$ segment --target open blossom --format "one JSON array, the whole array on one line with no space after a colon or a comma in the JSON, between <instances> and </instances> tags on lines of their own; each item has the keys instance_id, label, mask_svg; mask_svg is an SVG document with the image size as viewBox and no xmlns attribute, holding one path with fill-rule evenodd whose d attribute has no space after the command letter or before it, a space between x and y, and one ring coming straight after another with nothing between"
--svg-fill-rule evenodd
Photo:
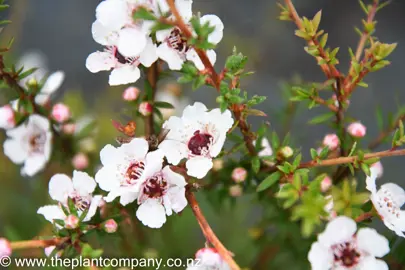
<instances>
[{"instance_id":1,"label":"open blossom","mask_svg":"<svg viewBox=\"0 0 405 270\"><path fill-rule=\"evenodd\" d=\"M328 223L324 232L318 235L318 241L312 244L308 257L313 270L325 270L334 269L339 270L350 269L367 270L371 269L380 270L385 270L389 268L386 263L378 258L385 256L390 250L388 240L373 229L369 228L360 228L356 234L357 227L356 222L349 218L344 216L339 216Z\"/></svg>"},{"instance_id":2,"label":"open blossom","mask_svg":"<svg viewBox=\"0 0 405 270\"><path fill-rule=\"evenodd\" d=\"M181 31L177 26L173 28L159 31L156 34L157 41L161 43L157 49L157 53L159 58L167 62L170 69L175 70L181 70L183 63L187 60L192 61L199 70L204 70L204 65L197 54L194 48L188 44ZM220 18L215 15L205 15L200 18L200 22L203 26L206 23L215 28L213 32L208 35L208 43L217 44L222 40L224 26ZM188 23L192 16L192 1L187 1L184 0L180 1L175 1L180 14L185 22ZM214 50L207 50L207 55L211 63L214 64L216 60L216 54Z\"/></svg>"},{"instance_id":3,"label":"open blossom","mask_svg":"<svg viewBox=\"0 0 405 270\"><path fill-rule=\"evenodd\" d=\"M7 131L7 136L9 137L4 143L4 152L15 164L24 164L21 172L23 175L32 176L41 171L49 160L51 152L51 148L52 134L50 130L50 124L47 118L35 114L30 116L26 122L15 128Z\"/></svg>"},{"instance_id":4,"label":"open blossom","mask_svg":"<svg viewBox=\"0 0 405 270\"><path fill-rule=\"evenodd\" d=\"M12 250L10 242L6 239L4 238L0 238L0 258L7 256L10 256L12 254Z\"/></svg>"},{"instance_id":5,"label":"open blossom","mask_svg":"<svg viewBox=\"0 0 405 270\"><path fill-rule=\"evenodd\" d=\"M96 187L96 181L86 173L74 170L72 179L66 175L62 174L57 174L52 177L49 183L49 194L52 199L58 202L58 204L52 205L47 205L39 208L37 212L38 214L42 214L48 222L53 222L53 220L58 219L65 220L67 226L74 226L75 220L69 214L67 217L62 208L62 206L69 210L68 203L69 198L71 199L77 211L79 218L83 212L88 211L83 220L85 222L90 220L95 214L99 204L102 199L102 195L97 195L93 196L93 193Z\"/></svg>"},{"instance_id":6,"label":"open blossom","mask_svg":"<svg viewBox=\"0 0 405 270\"><path fill-rule=\"evenodd\" d=\"M230 269L229 265L225 262L216 250L217 249L211 248L203 248L199 250L198 250L195 256L197 258L196 259L193 263L189 264L186 270L230 270Z\"/></svg>"},{"instance_id":7,"label":"open blossom","mask_svg":"<svg viewBox=\"0 0 405 270\"><path fill-rule=\"evenodd\" d=\"M347 129L348 133L354 137L359 138L361 138L365 136L366 134L366 127L362 124L360 122L357 122L350 124Z\"/></svg>"},{"instance_id":8,"label":"open blossom","mask_svg":"<svg viewBox=\"0 0 405 270\"><path fill-rule=\"evenodd\" d=\"M98 51L89 55L86 60L86 67L90 72L95 73L102 71L107 71L112 70L112 71L109 77L109 84L113 86L114 85L129 84L137 81L140 77L140 69L137 67L141 64L149 68L157 59L156 50L156 46L149 37L146 39L146 43L143 49L136 55L128 57L123 55L118 49L117 45L119 40L120 34L119 32L112 32L98 21L95 21L92 26L93 39L105 47L104 51ZM123 1L117 1L113 0L112 2L118 3ZM136 36L136 32L132 34Z\"/></svg>"},{"instance_id":9,"label":"open blossom","mask_svg":"<svg viewBox=\"0 0 405 270\"><path fill-rule=\"evenodd\" d=\"M328 134L324 137L323 141L323 145L328 147L330 150L334 150L338 148L340 144L340 141L337 135L335 134Z\"/></svg>"},{"instance_id":10,"label":"open blossom","mask_svg":"<svg viewBox=\"0 0 405 270\"><path fill-rule=\"evenodd\" d=\"M370 167L370 175L366 179L366 187L371 193L370 197L373 204L378 213L386 226L391 230L395 232L398 236L405 237L404 233L405 229L405 211L400 209L405 202L405 191L401 187L396 184L392 183L387 183L382 185L378 191L376 187L377 172L376 168Z\"/></svg>"},{"instance_id":11,"label":"open blossom","mask_svg":"<svg viewBox=\"0 0 405 270\"><path fill-rule=\"evenodd\" d=\"M165 140L159 145L159 149L163 150L169 163L176 165L184 158L188 159L186 163L187 172L189 175L200 179L204 177L213 166L212 159L220 153L225 141L227 132L232 126L234 121L229 110L221 113L220 109L214 109L209 112L205 105L199 102L195 102L194 104L186 107L181 118L174 116L170 117L163 125L163 128L169 130Z\"/></svg>"},{"instance_id":12,"label":"open blossom","mask_svg":"<svg viewBox=\"0 0 405 270\"><path fill-rule=\"evenodd\" d=\"M0 128L5 129L10 129L15 127L15 115L14 111L10 105L6 105L1 107L0 108Z\"/></svg>"}]
</instances>

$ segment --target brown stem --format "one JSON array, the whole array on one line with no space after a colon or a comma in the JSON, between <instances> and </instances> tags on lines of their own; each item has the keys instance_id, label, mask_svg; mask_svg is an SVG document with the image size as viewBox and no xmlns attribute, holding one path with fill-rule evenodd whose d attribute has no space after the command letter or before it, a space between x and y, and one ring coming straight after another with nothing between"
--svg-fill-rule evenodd
<instances>
[{"instance_id":1,"label":"brown stem","mask_svg":"<svg viewBox=\"0 0 405 270\"><path fill-rule=\"evenodd\" d=\"M209 224L205 218L193 193L191 192L187 192L186 195L188 201L197 220L206 239L214 246L216 250L220 255L228 264L232 270L241 270L237 263L233 259L231 253L225 247L217 237L211 228Z\"/></svg>"},{"instance_id":2,"label":"brown stem","mask_svg":"<svg viewBox=\"0 0 405 270\"><path fill-rule=\"evenodd\" d=\"M155 96L157 88L157 84L159 73L159 71L158 62L154 62L147 70L147 79L151 87L152 91L152 95L151 99L153 100L148 100L153 107L153 103ZM153 108L151 114L145 117L145 122L146 136L148 137L155 134L154 121L154 117Z\"/></svg>"},{"instance_id":3,"label":"brown stem","mask_svg":"<svg viewBox=\"0 0 405 270\"><path fill-rule=\"evenodd\" d=\"M44 248L46 247L59 245L69 240L69 237L65 237L63 238L55 238L47 240L31 240L23 241L11 242L11 246L12 250L25 249L40 248Z\"/></svg>"},{"instance_id":4,"label":"brown stem","mask_svg":"<svg viewBox=\"0 0 405 270\"><path fill-rule=\"evenodd\" d=\"M336 112L338 112L339 108L332 104L329 104L323 99L319 97L312 97L313 100L317 103L328 107L331 111Z\"/></svg>"},{"instance_id":5,"label":"brown stem","mask_svg":"<svg viewBox=\"0 0 405 270\"><path fill-rule=\"evenodd\" d=\"M405 114L399 116L392 126L387 129L379 134L379 135L376 139L369 143L368 148L370 149L374 149L380 145L385 139L387 137L394 131L398 128L400 122L404 120L405 120Z\"/></svg>"},{"instance_id":6,"label":"brown stem","mask_svg":"<svg viewBox=\"0 0 405 270\"><path fill-rule=\"evenodd\" d=\"M303 163L300 164L298 168L304 168L321 167L337 165L344 164L352 163L358 159L358 156L352 156L350 157L342 157L329 159L321 160L317 162L315 161L311 161ZM375 158L389 157L394 156L400 156L405 155L405 149L402 149L398 150L389 150L372 153L365 154L364 156L364 160ZM273 167L264 168L262 171L265 172L273 172L277 171L277 168L273 166Z\"/></svg>"},{"instance_id":7,"label":"brown stem","mask_svg":"<svg viewBox=\"0 0 405 270\"><path fill-rule=\"evenodd\" d=\"M254 156L257 154L254 146L252 137L250 135L250 128L247 124L245 119L240 111L234 111L238 107L229 108L232 110L235 117L238 122L238 126L242 133L244 137L245 143L248 150L251 155ZM196 47L195 50L205 67L207 71L211 78L212 85L220 92L220 84L221 80L219 75L215 70L208 57L205 51ZM192 33L189 28L184 21L177 9L175 5L174 0L166 0L171 11L176 21L170 24L177 26L181 31L184 37L188 39L192 38Z\"/></svg>"},{"instance_id":8,"label":"brown stem","mask_svg":"<svg viewBox=\"0 0 405 270\"><path fill-rule=\"evenodd\" d=\"M370 212L366 212L362 214L355 219L356 222L361 222L365 220L369 219L373 217L373 214Z\"/></svg>"}]
</instances>

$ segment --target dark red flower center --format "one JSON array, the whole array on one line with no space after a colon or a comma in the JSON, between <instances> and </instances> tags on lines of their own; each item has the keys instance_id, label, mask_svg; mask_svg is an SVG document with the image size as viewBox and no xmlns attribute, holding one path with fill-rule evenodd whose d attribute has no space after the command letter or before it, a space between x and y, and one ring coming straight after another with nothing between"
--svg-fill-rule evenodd
<instances>
[{"instance_id":1,"label":"dark red flower center","mask_svg":"<svg viewBox=\"0 0 405 270\"><path fill-rule=\"evenodd\" d=\"M339 264L348 268L358 264L360 256L360 255L351 242L346 242L348 243L341 244L337 246L331 248L335 248L334 257L335 262Z\"/></svg>"},{"instance_id":2,"label":"dark red flower center","mask_svg":"<svg viewBox=\"0 0 405 270\"><path fill-rule=\"evenodd\" d=\"M189 150L195 155L201 155L203 152L208 151L210 145L213 137L212 136L208 134L200 133L200 131L196 131L193 137L189 140L188 145Z\"/></svg>"},{"instance_id":3,"label":"dark red flower center","mask_svg":"<svg viewBox=\"0 0 405 270\"><path fill-rule=\"evenodd\" d=\"M78 196L74 197L73 196L72 200L77 210L84 211L90 207L90 202L86 199L82 197Z\"/></svg>"},{"instance_id":4,"label":"dark red flower center","mask_svg":"<svg viewBox=\"0 0 405 270\"><path fill-rule=\"evenodd\" d=\"M144 170L145 166L144 162L133 162L128 168L125 175L126 183L128 184L132 184L136 182L141 176Z\"/></svg>"},{"instance_id":5,"label":"dark red flower center","mask_svg":"<svg viewBox=\"0 0 405 270\"><path fill-rule=\"evenodd\" d=\"M157 175L147 180L143 190L143 193L149 197L150 198L159 198L163 196L166 192L168 188L168 185L166 180L160 175Z\"/></svg>"},{"instance_id":6,"label":"dark red flower center","mask_svg":"<svg viewBox=\"0 0 405 270\"><path fill-rule=\"evenodd\" d=\"M46 134L42 133L39 133L34 135L29 138L29 144L32 152L37 153L43 153L46 140Z\"/></svg>"},{"instance_id":7,"label":"dark red flower center","mask_svg":"<svg viewBox=\"0 0 405 270\"><path fill-rule=\"evenodd\" d=\"M115 49L114 56L117 60L119 63L124 64L129 63L129 62L126 57L125 57L121 54L119 53L118 49Z\"/></svg>"},{"instance_id":8,"label":"dark red flower center","mask_svg":"<svg viewBox=\"0 0 405 270\"><path fill-rule=\"evenodd\" d=\"M179 28L178 29L177 27L172 30L168 39L167 40L169 46L174 49L180 52L187 52L189 49L190 48L187 43L187 39L184 38Z\"/></svg>"}]
</instances>

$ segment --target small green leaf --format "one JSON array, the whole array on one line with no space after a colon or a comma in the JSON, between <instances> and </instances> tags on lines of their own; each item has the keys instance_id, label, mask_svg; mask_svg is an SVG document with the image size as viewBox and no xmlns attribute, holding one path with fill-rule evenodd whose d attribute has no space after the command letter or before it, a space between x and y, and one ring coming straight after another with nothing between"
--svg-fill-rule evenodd
<instances>
[{"instance_id":1,"label":"small green leaf","mask_svg":"<svg viewBox=\"0 0 405 270\"><path fill-rule=\"evenodd\" d=\"M276 183L281 177L282 176L280 172L274 172L268 176L261 182L257 188L257 192L263 191L263 190L267 189Z\"/></svg>"},{"instance_id":2,"label":"small green leaf","mask_svg":"<svg viewBox=\"0 0 405 270\"><path fill-rule=\"evenodd\" d=\"M252 158L252 169L255 174L257 174L259 172L260 168L260 161L259 157L255 156L257 157Z\"/></svg>"},{"instance_id":3,"label":"small green leaf","mask_svg":"<svg viewBox=\"0 0 405 270\"><path fill-rule=\"evenodd\" d=\"M309 123L310 124L319 124L327 121L331 118L334 117L335 114L333 112L330 112L323 114L315 117L310 120Z\"/></svg>"},{"instance_id":4,"label":"small green leaf","mask_svg":"<svg viewBox=\"0 0 405 270\"><path fill-rule=\"evenodd\" d=\"M160 101L156 101L155 103L154 101L154 106L158 108L161 108L174 109L174 106L171 104L167 102Z\"/></svg>"}]
</instances>

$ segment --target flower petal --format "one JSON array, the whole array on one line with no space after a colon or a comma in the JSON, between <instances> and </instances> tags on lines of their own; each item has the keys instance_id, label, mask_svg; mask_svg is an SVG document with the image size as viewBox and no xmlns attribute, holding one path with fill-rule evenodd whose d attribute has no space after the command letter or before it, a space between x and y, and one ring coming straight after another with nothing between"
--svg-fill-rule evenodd
<instances>
[{"instance_id":1,"label":"flower petal","mask_svg":"<svg viewBox=\"0 0 405 270\"><path fill-rule=\"evenodd\" d=\"M47 78L47 79L45 83L41 89L40 93L43 94L47 94L49 95L55 92L60 87L63 82L65 77L65 73L62 71L57 71L53 73Z\"/></svg>"},{"instance_id":2,"label":"flower petal","mask_svg":"<svg viewBox=\"0 0 405 270\"><path fill-rule=\"evenodd\" d=\"M100 71L105 71L109 70L114 67L115 63L115 61L111 53L107 52L101 52L97 51L97 52L92 53L87 57L86 62L86 67L90 72L95 73L99 72Z\"/></svg>"},{"instance_id":3,"label":"flower petal","mask_svg":"<svg viewBox=\"0 0 405 270\"><path fill-rule=\"evenodd\" d=\"M72 181L67 175L63 174L55 174L50 180L48 185L49 187L49 193L51 198L64 204L67 202L67 199L69 195L73 193L74 189Z\"/></svg>"},{"instance_id":4,"label":"flower petal","mask_svg":"<svg viewBox=\"0 0 405 270\"><path fill-rule=\"evenodd\" d=\"M322 244L328 247L335 244L347 242L349 240L350 240L356 231L357 227L356 222L349 218L345 216L339 216L334 219L328 223L324 232L318 236L318 241Z\"/></svg>"},{"instance_id":5,"label":"flower petal","mask_svg":"<svg viewBox=\"0 0 405 270\"><path fill-rule=\"evenodd\" d=\"M181 16L185 21L189 21L192 17L192 2L194 1L186 0L176 0L175 3L178 10Z\"/></svg>"},{"instance_id":6,"label":"flower petal","mask_svg":"<svg viewBox=\"0 0 405 270\"><path fill-rule=\"evenodd\" d=\"M179 187L183 187L187 185L187 183L182 175L174 172L170 169L170 165L169 167L168 165L164 167L162 171L164 176L169 185L174 185Z\"/></svg>"},{"instance_id":7,"label":"flower petal","mask_svg":"<svg viewBox=\"0 0 405 270\"><path fill-rule=\"evenodd\" d=\"M184 62L184 60L179 53L175 50L169 47L167 43L163 42L157 49L157 53L158 57L166 62L171 70L179 70L181 69Z\"/></svg>"},{"instance_id":8,"label":"flower petal","mask_svg":"<svg viewBox=\"0 0 405 270\"><path fill-rule=\"evenodd\" d=\"M213 165L212 160L208 158L204 157L193 157L186 162L187 174L191 176L196 178L201 179L205 176L212 167Z\"/></svg>"},{"instance_id":9,"label":"flower petal","mask_svg":"<svg viewBox=\"0 0 405 270\"><path fill-rule=\"evenodd\" d=\"M128 57L134 57L140 55L142 51L143 51L147 44L147 40L146 33L136 28L125 28L121 30L120 29L119 34L118 44L117 46L119 51L123 56Z\"/></svg>"},{"instance_id":10,"label":"flower petal","mask_svg":"<svg viewBox=\"0 0 405 270\"><path fill-rule=\"evenodd\" d=\"M98 171L95 176L95 180L99 185L99 187L103 190L108 191L112 191L119 188L120 186L120 179L118 179L117 174L117 167L113 165L107 165L109 166L105 166Z\"/></svg>"},{"instance_id":11,"label":"flower petal","mask_svg":"<svg viewBox=\"0 0 405 270\"><path fill-rule=\"evenodd\" d=\"M86 216L83 220L85 222L90 221L93 216L95 215L97 210L99 206L101 201L102 201L102 197L101 195L97 195L92 198L90 206Z\"/></svg>"},{"instance_id":12,"label":"flower petal","mask_svg":"<svg viewBox=\"0 0 405 270\"><path fill-rule=\"evenodd\" d=\"M22 166L21 173L22 175L31 177L33 176L44 169L48 161L47 160L45 156L41 155L34 155L36 156L31 156L27 158L25 162L23 168Z\"/></svg>"},{"instance_id":13,"label":"flower petal","mask_svg":"<svg viewBox=\"0 0 405 270\"><path fill-rule=\"evenodd\" d=\"M308 254L308 259L311 264L311 269L314 270L321 270L330 269L332 265L333 260L333 256L332 252L329 252L329 249L318 242L314 242L316 243L313 243L310 250Z\"/></svg>"},{"instance_id":14,"label":"flower petal","mask_svg":"<svg viewBox=\"0 0 405 270\"><path fill-rule=\"evenodd\" d=\"M127 3L123 0L107 0L101 2L96 9L96 17L98 21L107 27L116 30L120 29L127 23L129 18L128 14L129 12Z\"/></svg>"},{"instance_id":15,"label":"flower petal","mask_svg":"<svg viewBox=\"0 0 405 270\"><path fill-rule=\"evenodd\" d=\"M4 142L3 149L4 153L12 162L16 164L20 164L24 162L27 159L28 155L26 148L24 148L22 142L18 140L10 139L9 139Z\"/></svg>"},{"instance_id":16,"label":"flower petal","mask_svg":"<svg viewBox=\"0 0 405 270\"><path fill-rule=\"evenodd\" d=\"M366 189L373 193L376 193L377 191L376 187L377 171L376 172L375 168L370 168L370 176L367 176L366 181Z\"/></svg>"},{"instance_id":17,"label":"flower petal","mask_svg":"<svg viewBox=\"0 0 405 270\"><path fill-rule=\"evenodd\" d=\"M118 39L118 35L117 32L113 31L113 30L106 27L100 22L96 20L92 25L92 35L94 40L98 43L105 46L109 46L116 45Z\"/></svg>"},{"instance_id":18,"label":"flower petal","mask_svg":"<svg viewBox=\"0 0 405 270\"><path fill-rule=\"evenodd\" d=\"M138 193L134 192L124 192L126 193L122 193L120 197L120 204L124 206L125 206L130 203L134 202L137 198L138 197Z\"/></svg>"},{"instance_id":19,"label":"flower petal","mask_svg":"<svg viewBox=\"0 0 405 270\"><path fill-rule=\"evenodd\" d=\"M176 187L171 187L167 192L166 196L170 202L168 206L170 206L171 209L177 213L181 212L187 205L188 204L187 200L185 196L185 189L184 187L174 186ZM165 207L167 207L166 205L165 203Z\"/></svg>"},{"instance_id":20,"label":"flower petal","mask_svg":"<svg viewBox=\"0 0 405 270\"><path fill-rule=\"evenodd\" d=\"M163 206L158 200L154 199L149 199L140 205L136 213L137 218L146 226L150 227L151 228L160 228L166 221L166 215L165 210Z\"/></svg>"},{"instance_id":21,"label":"flower petal","mask_svg":"<svg viewBox=\"0 0 405 270\"><path fill-rule=\"evenodd\" d=\"M73 186L78 193L83 196L85 196L93 193L96 187L96 183L94 179L87 174L87 173L74 170L73 175L73 179L72 177L73 185Z\"/></svg>"},{"instance_id":22,"label":"flower petal","mask_svg":"<svg viewBox=\"0 0 405 270\"><path fill-rule=\"evenodd\" d=\"M376 257L382 257L389 253L390 249L389 245L389 241L383 236L377 233L378 232L374 229L368 228L361 228L357 233L357 245L359 249L365 251L369 254Z\"/></svg>"},{"instance_id":23,"label":"flower petal","mask_svg":"<svg viewBox=\"0 0 405 270\"><path fill-rule=\"evenodd\" d=\"M119 158L119 150L110 144L109 144L105 146L104 147L100 152L100 160L101 162L104 166L107 165L111 164L112 165L119 163L120 159Z\"/></svg>"},{"instance_id":24,"label":"flower petal","mask_svg":"<svg viewBox=\"0 0 405 270\"><path fill-rule=\"evenodd\" d=\"M109 77L109 83L112 87L113 86L132 83L136 82L140 77L140 71L138 67L136 66L126 65L121 67L113 69Z\"/></svg>"},{"instance_id":25,"label":"flower petal","mask_svg":"<svg viewBox=\"0 0 405 270\"><path fill-rule=\"evenodd\" d=\"M174 165L177 165L182 159L187 157L188 150L186 145L183 143L178 141L172 140L165 140L159 145L159 149L163 150L168 161L170 163Z\"/></svg>"},{"instance_id":26,"label":"flower petal","mask_svg":"<svg viewBox=\"0 0 405 270\"><path fill-rule=\"evenodd\" d=\"M143 177L148 178L161 171L162 169L164 154L165 153L161 150L159 149L152 152L149 152L146 156L146 162Z\"/></svg>"},{"instance_id":27,"label":"flower petal","mask_svg":"<svg viewBox=\"0 0 405 270\"><path fill-rule=\"evenodd\" d=\"M146 67L150 67L158 58L156 45L152 42L151 38L147 38L147 43L144 49L141 53L139 59L140 63L144 66Z\"/></svg>"},{"instance_id":28,"label":"flower petal","mask_svg":"<svg viewBox=\"0 0 405 270\"><path fill-rule=\"evenodd\" d=\"M39 214L43 215L47 221L48 220L49 222L53 222L53 220L58 219L64 219L65 217L65 215L59 206L55 205L49 205L41 207L40 207L37 212Z\"/></svg>"},{"instance_id":29,"label":"flower petal","mask_svg":"<svg viewBox=\"0 0 405 270\"><path fill-rule=\"evenodd\" d=\"M209 34L208 39L209 42L214 44L218 44L222 39L223 38L223 34L224 26L221 20L218 16L210 14L206 15L205 15L200 18L200 23L203 25L208 22L211 27L215 27L215 30L211 33Z\"/></svg>"},{"instance_id":30,"label":"flower petal","mask_svg":"<svg viewBox=\"0 0 405 270\"><path fill-rule=\"evenodd\" d=\"M128 160L144 160L146 156L149 149L149 145L147 141L145 139L141 138L136 138L131 140L131 142L124 144L121 145L118 150L119 150L119 154L123 156Z\"/></svg>"},{"instance_id":31,"label":"flower petal","mask_svg":"<svg viewBox=\"0 0 405 270\"><path fill-rule=\"evenodd\" d=\"M205 69L205 66L198 55L194 49L190 49L186 54L186 59L193 62L195 65L197 69L201 71ZM214 50L207 50L207 53L206 51L209 61L210 59L211 64L214 65L216 61L216 54Z\"/></svg>"},{"instance_id":32,"label":"flower petal","mask_svg":"<svg viewBox=\"0 0 405 270\"><path fill-rule=\"evenodd\" d=\"M360 263L359 268L361 270L387 270L389 269L388 265L384 261L373 258L375 257L369 256L368 256Z\"/></svg>"},{"instance_id":33,"label":"flower petal","mask_svg":"<svg viewBox=\"0 0 405 270\"><path fill-rule=\"evenodd\" d=\"M390 193L393 200L398 207L401 207L405 202L405 192L403 188L398 185L394 183L387 183L382 185L380 190L379 190L378 194L380 194L380 191L386 190L387 191Z\"/></svg>"}]
</instances>

